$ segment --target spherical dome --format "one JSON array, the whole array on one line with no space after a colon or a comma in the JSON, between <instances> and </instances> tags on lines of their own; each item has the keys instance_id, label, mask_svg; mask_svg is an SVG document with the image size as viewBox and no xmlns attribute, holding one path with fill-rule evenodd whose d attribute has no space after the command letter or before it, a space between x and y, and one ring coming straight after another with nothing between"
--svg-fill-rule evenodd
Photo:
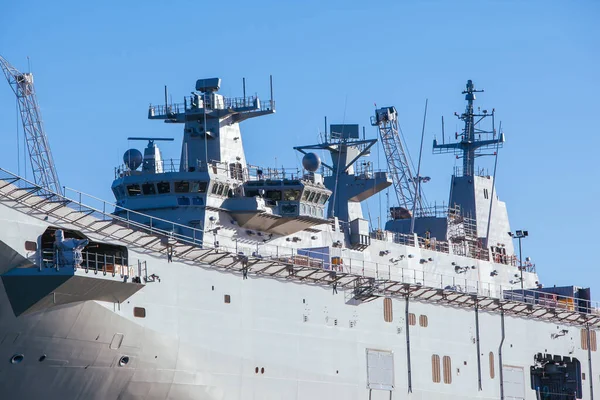
<instances>
[{"instance_id":1,"label":"spherical dome","mask_svg":"<svg viewBox=\"0 0 600 400\"><path fill-rule=\"evenodd\" d=\"M125 152L123 156L123 160L126 166L131 170L135 170L142 164L143 160L143 156L141 152L139 150L135 149L130 149Z\"/></svg>"},{"instance_id":2,"label":"spherical dome","mask_svg":"<svg viewBox=\"0 0 600 400\"><path fill-rule=\"evenodd\" d=\"M316 172L319 168L321 164L321 161L318 155L314 153L309 153L303 156L302 163L303 167L310 172Z\"/></svg>"}]
</instances>

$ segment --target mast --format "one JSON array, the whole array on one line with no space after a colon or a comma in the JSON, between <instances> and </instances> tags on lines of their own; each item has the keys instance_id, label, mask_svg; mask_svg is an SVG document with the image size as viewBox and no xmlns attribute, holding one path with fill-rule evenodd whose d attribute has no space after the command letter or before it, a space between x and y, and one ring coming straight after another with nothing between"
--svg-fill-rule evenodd
<instances>
[{"instance_id":1,"label":"mast","mask_svg":"<svg viewBox=\"0 0 600 400\"><path fill-rule=\"evenodd\" d=\"M433 145L433 152L437 154L448 153L453 153L463 160L462 171L455 176L475 176L475 158L483 155L482 150L494 148L505 141L502 133L497 137L494 125L491 130L487 130L482 127L482 121L490 117L494 118L495 112L493 108L490 114L486 109L480 111L478 107L475 111L474 101L477 99L475 93L481 93L485 90L476 90L472 80L468 80L466 86L466 90L462 91L467 102L465 112L461 114L455 113L455 116L464 123L464 128L460 134L456 133L456 139L461 141L453 143L445 143L439 144L435 139Z\"/></svg>"}]
</instances>

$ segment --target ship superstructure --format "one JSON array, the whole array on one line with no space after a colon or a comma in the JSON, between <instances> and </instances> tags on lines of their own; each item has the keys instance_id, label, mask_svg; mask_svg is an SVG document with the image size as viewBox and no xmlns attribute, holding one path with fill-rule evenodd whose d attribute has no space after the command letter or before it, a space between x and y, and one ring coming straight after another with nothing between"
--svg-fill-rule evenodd
<instances>
[{"instance_id":1,"label":"ship superstructure","mask_svg":"<svg viewBox=\"0 0 600 400\"><path fill-rule=\"evenodd\" d=\"M197 80L194 92L179 105L150 106L148 118L183 124L182 152L177 162L164 157L157 147L164 138L135 138L148 143L144 151L128 149L112 183L115 205L80 193L58 193L2 170L0 178L0 214L5 228L1 234L0 357L7 358L0 366L0 394L17 394L19 398L120 399L540 399L593 399L598 367L596 330L600 327L600 314L587 289L576 287L542 287L534 266L515 256L505 204L496 197L493 177L476 172L475 159L485 148L498 150L504 135L477 127L481 119L494 118L494 113L474 111L475 87L469 80L465 92L468 107L459 117L466 125L457 143L434 143L435 152L458 152L464 167L453 175L448 207L440 211L417 206L419 189L412 188L412 206L401 205L393 209L386 230L375 230L363 214L360 203L393 184L393 177L364 160L377 140L360 137L358 124L332 124L322 143L296 146L304 155L302 171L271 169L249 165L242 145L241 121L275 112L274 97L264 103L257 97L227 98L219 94L219 78ZM395 110L391 107L378 110L376 125L387 126ZM314 150L328 150L332 160L321 161Z\"/></svg>"}]
</instances>

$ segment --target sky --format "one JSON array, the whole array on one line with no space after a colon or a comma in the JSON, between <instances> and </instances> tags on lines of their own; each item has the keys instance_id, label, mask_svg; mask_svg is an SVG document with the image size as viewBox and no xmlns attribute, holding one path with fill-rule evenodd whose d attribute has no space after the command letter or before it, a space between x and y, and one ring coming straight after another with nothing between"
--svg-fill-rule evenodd
<instances>
[{"instance_id":1,"label":"sky","mask_svg":"<svg viewBox=\"0 0 600 400\"><path fill-rule=\"evenodd\" d=\"M165 84L176 103L192 90L197 78L221 77L223 95L235 97L242 95L242 78L246 78L247 93L269 98L269 75L273 75L277 113L244 122L242 127L248 162L266 167L300 167L301 158L291 147L317 143L326 115L330 123L356 123L366 127L367 137L377 137L369 121L375 106L395 105L412 158L418 158L424 106L428 99L422 174L433 178L423 189L429 202L448 201L450 177L457 160L451 155L432 155L432 138L441 138L441 116L445 117L447 137L461 128L453 113L465 110L464 96L460 94L468 78L485 91L478 95L478 106L495 110L507 140L498 157L497 194L507 205L512 229L527 229L530 236L523 241L523 255L532 257L543 284L591 286L594 299L600 299L600 259L594 255L600 222L598 150L600 146L597 117L600 55L600 1L379 1L212 1L105 1L99 2L30 0L26 8L14 1L3 5L0 15L0 54L22 71L32 71L45 128L62 185L113 201L110 186L125 149L140 144L126 141L129 136L168 136L177 140L160 146L165 158L180 158L181 126L146 120L149 103L163 103ZM7 83L0 84L0 167L25 175L22 136L18 158L16 100ZM385 213L385 196L375 197L364 210L375 220ZM376 168L386 168L382 152L375 149L370 157ZM483 168L493 169L493 158L477 160Z\"/></svg>"}]
</instances>

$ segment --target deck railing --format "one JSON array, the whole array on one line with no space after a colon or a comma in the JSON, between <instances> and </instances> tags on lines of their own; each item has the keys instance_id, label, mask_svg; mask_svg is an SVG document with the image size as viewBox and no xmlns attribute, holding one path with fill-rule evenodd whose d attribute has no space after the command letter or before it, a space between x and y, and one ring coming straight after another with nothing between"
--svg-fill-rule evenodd
<instances>
[{"instance_id":1,"label":"deck railing","mask_svg":"<svg viewBox=\"0 0 600 400\"><path fill-rule=\"evenodd\" d=\"M505 286L476 279L469 279L471 264L455 266L455 274L441 274L427 270L427 263L433 260L420 259L421 269L404 266L407 258L414 258L416 254L414 243L410 246L410 235L396 235L409 243L407 247L394 250L393 254L387 254L379 261L358 259L348 256L345 248L336 248L326 252L311 251L310 255L306 256L306 249L297 249L264 242L246 242L234 240L216 229L205 231L122 208L118 216L106 211L116 205L71 189L78 201L42 188L0 168L0 189L3 197L18 204L24 204L35 209L40 204L57 203L59 207L69 207L76 215L68 219L62 217L66 223L75 224L83 218L92 216L99 221L106 221L165 239L167 247L170 239L189 247L183 254L173 253L170 257L185 257L192 249L209 250L216 254L223 254L218 259L225 257L244 258L256 264L268 260L270 265L299 266L371 279L378 284L377 293L385 296L390 287L405 284L453 293L460 293L506 300L511 300L558 309L572 308L574 312L581 309L588 313L598 314L598 303L588 301L581 307L582 300L573 297L556 295L556 299L549 297L548 292L535 289L520 290L520 281ZM86 205L83 200L95 202L95 206ZM131 246L141 246L134 241ZM46 215L51 212L44 209Z\"/></svg>"}]
</instances>

